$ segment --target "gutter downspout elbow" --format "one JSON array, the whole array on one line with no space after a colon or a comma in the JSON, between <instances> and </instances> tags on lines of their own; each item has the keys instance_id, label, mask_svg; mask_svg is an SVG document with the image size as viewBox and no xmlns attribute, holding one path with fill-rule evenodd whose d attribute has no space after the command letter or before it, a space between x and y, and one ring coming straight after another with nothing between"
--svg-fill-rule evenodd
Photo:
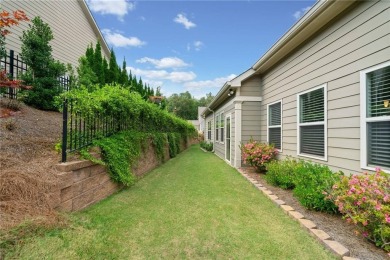
<instances>
[{"instance_id":1,"label":"gutter downspout elbow","mask_svg":"<svg viewBox=\"0 0 390 260\"><path fill-rule=\"evenodd\" d=\"M207 108L208 110L213 113L213 119L214 129L215 127L215 112L208 107ZM213 141L213 149L212 151L214 154L215 150L215 132L214 130Z\"/></svg>"}]
</instances>

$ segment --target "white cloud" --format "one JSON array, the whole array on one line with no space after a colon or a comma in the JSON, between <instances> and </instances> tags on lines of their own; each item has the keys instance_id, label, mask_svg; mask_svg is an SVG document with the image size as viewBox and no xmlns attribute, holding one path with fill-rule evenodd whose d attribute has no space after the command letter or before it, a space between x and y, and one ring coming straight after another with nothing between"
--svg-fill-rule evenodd
<instances>
[{"instance_id":1,"label":"white cloud","mask_svg":"<svg viewBox=\"0 0 390 260\"><path fill-rule=\"evenodd\" d=\"M221 88L225 83L226 82L236 77L238 75L232 74L229 75L224 77L221 77L210 80L198 81L193 81L184 83L185 88L188 90L198 90L206 88Z\"/></svg>"},{"instance_id":2,"label":"white cloud","mask_svg":"<svg viewBox=\"0 0 390 260\"><path fill-rule=\"evenodd\" d=\"M177 68L189 66L190 65L186 63L182 60L176 57L167 57L160 59L161 60L145 57L137 60L135 61L138 63L149 63L153 64L156 68L160 69L167 68Z\"/></svg>"},{"instance_id":3,"label":"white cloud","mask_svg":"<svg viewBox=\"0 0 390 260\"><path fill-rule=\"evenodd\" d=\"M127 69L131 71L133 75L137 75L137 77L141 77L146 79L147 80L155 80L153 81L160 80L158 81L165 80L169 80L175 83L181 83L190 81L195 79L196 78L196 74L195 73L191 71L187 72L176 72L178 71L169 72L165 70L145 70L132 67L127 67Z\"/></svg>"},{"instance_id":4,"label":"white cloud","mask_svg":"<svg viewBox=\"0 0 390 260\"><path fill-rule=\"evenodd\" d=\"M128 47L126 46L135 47L139 47L146 44L146 42L141 41L139 38L135 37L128 37L122 35L122 34L115 32L110 31L112 30L107 29L103 29L102 32L108 44L110 45L110 44L116 47Z\"/></svg>"},{"instance_id":5,"label":"white cloud","mask_svg":"<svg viewBox=\"0 0 390 260\"><path fill-rule=\"evenodd\" d=\"M311 7L312 6L307 6L307 7L300 9L302 10L296 11L293 15L293 17L297 20L305 14Z\"/></svg>"},{"instance_id":6,"label":"white cloud","mask_svg":"<svg viewBox=\"0 0 390 260\"><path fill-rule=\"evenodd\" d=\"M193 44L196 51L200 51L200 49L204 46L203 42L199 41L195 41Z\"/></svg>"},{"instance_id":7,"label":"white cloud","mask_svg":"<svg viewBox=\"0 0 390 260\"><path fill-rule=\"evenodd\" d=\"M186 14L179 14L174 18L174 22L184 25L185 28L188 29L193 28L191 27L196 27L196 24L192 22L189 20L188 19L185 15Z\"/></svg>"},{"instance_id":8,"label":"white cloud","mask_svg":"<svg viewBox=\"0 0 390 260\"><path fill-rule=\"evenodd\" d=\"M92 12L96 12L102 14L110 14L115 15L121 20L122 20L124 16L129 12L127 11L131 11L135 9L135 3L131 2L127 0L114 0L116 1L108 0L87 0L87 3Z\"/></svg>"}]
</instances>

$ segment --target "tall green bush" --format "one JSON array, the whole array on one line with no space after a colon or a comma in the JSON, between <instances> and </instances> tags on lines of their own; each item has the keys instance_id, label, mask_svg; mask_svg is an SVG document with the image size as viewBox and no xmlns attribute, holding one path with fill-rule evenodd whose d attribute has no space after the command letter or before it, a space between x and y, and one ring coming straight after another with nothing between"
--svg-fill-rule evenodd
<instances>
[{"instance_id":1,"label":"tall green bush","mask_svg":"<svg viewBox=\"0 0 390 260\"><path fill-rule=\"evenodd\" d=\"M299 162L293 159L289 158L286 159L282 161L272 161L267 164L267 172L265 176L266 181L271 184L275 186L278 186L284 189L293 189L295 186L294 182L295 170L297 167Z\"/></svg>"},{"instance_id":2,"label":"tall green bush","mask_svg":"<svg viewBox=\"0 0 390 260\"><path fill-rule=\"evenodd\" d=\"M315 164L308 162L302 161L296 166L294 173L294 183L295 187L293 193L298 199L302 205L309 209L331 213L338 213L337 207L334 202L326 199L327 194L330 192L334 183L340 180L340 176L344 174L341 172L334 173L327 166L319 164Z\"/></svg>"},{"instance_id":3,"label":"tall green bush","mask_svg":"<svg viewBox=\"0 0 390 260\"><path fill-rule=\"evenodd\" d=\"M33 86L33 89L28 91L23 92L23 99L25 103L40 109L49 110L55 110L56 108L54 102L55 97L63 91L57 78L64 75L66 71L65 65L56 60L52 56L52 49L49 43L53 39L53 35L49 25L43 21L40 17L35 17L32 21L32 25L29 25L29 29L23 32L21 39L22 43L21 50L21 57L27 65L29 69L27 73L22 76L25 84Z\"/></svg>"}]
</instances>

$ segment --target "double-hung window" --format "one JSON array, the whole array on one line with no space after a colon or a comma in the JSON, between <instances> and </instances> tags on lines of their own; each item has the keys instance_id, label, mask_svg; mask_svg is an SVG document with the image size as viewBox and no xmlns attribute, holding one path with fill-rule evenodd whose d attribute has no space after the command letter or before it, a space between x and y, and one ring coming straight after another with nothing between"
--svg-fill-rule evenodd
<instances>
[{"instance_id":1,"label":"double-hung window","mask_svg":"<svg viewBox=\"0 0 390 260\"><path fill-rule=\"evenodd\" d=\"M211 140L211 121L208 121L208 140Z\"/></svg>"},{"instance_id":2,"label":"double-hung window","mask_svg":"<svg viewBox=\"0 0 390 260\"><path fill-rule=\"evenodd\" d=\"M219 116L220 115L216 116L215 124L217 125L215 127L216 141L220 140L219 139Z\"/></svg>"},{"instance_id":3,"label":"double-hung window","mask_svg":"<svg viewBox=\"0 0 390 260\"><path fill-rule=\"evenodd\" d=\"M367 169L374 170L377 166L388 172L390 172L390 94L390 62L385 63L374 67L361 72L360 76L361 92L361 167Z\"/></svg>"},{"instance_id":4,"label":"double-hung window","mask_svg":"<svg viewBox=\"0 0 390 260\"><path fill-rule=\"evenodd\" d=\"M222 112L220 115L220 133L221 135L220 138L221 136L220 141L223 142L224 142L224 115Z\"/></svg>"},{"instance_id":5,"label":"double-hung window","mask_svg":"<svg viewBox=\"0 0 390 260\"><path fill-rule=\"evenodd\" d=\"M298 130L298 140L297 145L298 155L323 160L327 160L327 88L325 84L308 91L298 94L297 98L298 108Z\"/></svg>"},{"instance_id":6,"label":"double-hung window","mask_svg":"<svg viewBox=\"0 0 390 260\"><path fill-rule=\"evenodd\" d=\"M278 101L273 103L272 103L267 106L268 122L268 130L267 134L268 138L268 143L274 145L274 147L280 151L282 151L282 101Z\"/></svg>"}]
</instances>

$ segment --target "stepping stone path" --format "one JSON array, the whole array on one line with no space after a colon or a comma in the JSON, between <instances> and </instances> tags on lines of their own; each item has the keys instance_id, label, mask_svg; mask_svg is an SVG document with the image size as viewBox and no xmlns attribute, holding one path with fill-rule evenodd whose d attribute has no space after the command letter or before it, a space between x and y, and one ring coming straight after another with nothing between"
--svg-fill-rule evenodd
<instances>
[{"instance_id":1,"label":"stepping stone path","mask_svg":"<svg viewBox=\"0 0 390 260\"><path fill-rule=\"evenodd\" d=\"M295 211L292 207L288 205L282 200L281 200L274 194L260 183L245 173L242 169L238 169L241 175L254 185L258 189L263 192L264 195L272 201L284 211L288 215L293 219L301 224L301 226L308 230L309 233L314 237L329 250L335 255L341 259L346 260L358 260L358 258L349 257L350 251L344 246L338 242L333 240L327 233L320 229L317 229L317 225L312 221L307 219L299 212Z\"/></svg>"}]
</instances>

